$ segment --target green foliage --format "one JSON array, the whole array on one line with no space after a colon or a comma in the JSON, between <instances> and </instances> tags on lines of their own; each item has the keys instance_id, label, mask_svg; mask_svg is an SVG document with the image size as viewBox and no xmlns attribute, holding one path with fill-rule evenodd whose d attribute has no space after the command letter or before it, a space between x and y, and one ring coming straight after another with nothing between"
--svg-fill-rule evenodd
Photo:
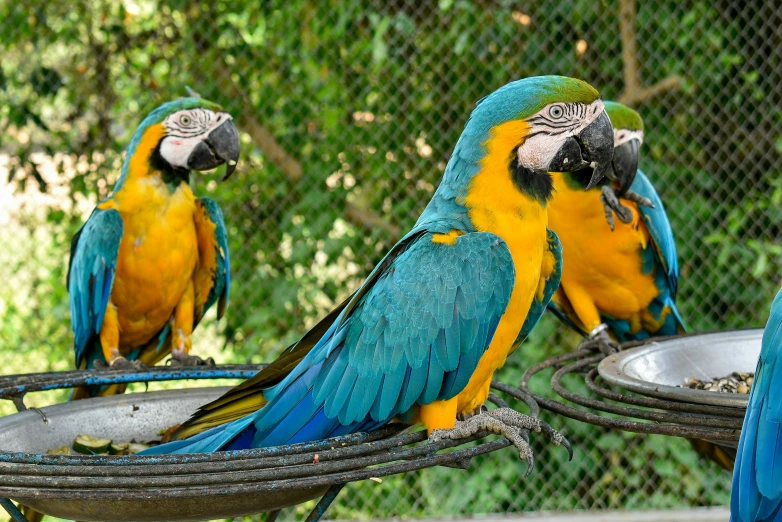
<instances>
[{"instance_id":1,"label":"green foliage","mask_svg":"<svg viewBox=\"0 0 782 522\"><path fill-rule=\"evenodd\" d=\"M622 93L622 45L618 35L617 1L572 0L521 7L512 1L442 0L438 2L238 1L77 0L70 2L0 2L0 162L0 191L12 191L23 206L0 212L0 277L10 283L0 287L0 344L6 373L68 368L72 365L65 274L69 238L117 179L123 149L143 117L160 103L185 94L186 85L234 113L244 144L240 168L229 182L217 183L219 174L194 179L195 192L215 198L223 208L229 229L234 284L226 319L218 325L222 361L265 361L304 332L325 311L352 291L402 232L412 225L434 190L474 102L510 80L537 74L562 74L586 79L608 100ZM674 226L682 269L679 304L692 331L761 325L777 287L782 260L779 244L782 186L778 180L782 150L779 59L780 37L760 1L745 6L702 0L686 3L661 0L638 3L637 36L643 85L680 75L680 90L645 99L634 107L645 119L646 137L641 166L659 189ZM540 469L526 482L509 451L483 458L469 475L447 469L353 486L331 515L346 518L377 516L603 507L641 507L725 504L728 476L695 461L685 441L602 432L570 421L565 426L577 448L575 463L565 463L561 452L538 447ZM513 383L521 366L576 344L547 318L502 376ZM213 341L215 325L210 323L196 333ZM278 143L294 163L272 153Z\"/></svg>"}]
</instances>

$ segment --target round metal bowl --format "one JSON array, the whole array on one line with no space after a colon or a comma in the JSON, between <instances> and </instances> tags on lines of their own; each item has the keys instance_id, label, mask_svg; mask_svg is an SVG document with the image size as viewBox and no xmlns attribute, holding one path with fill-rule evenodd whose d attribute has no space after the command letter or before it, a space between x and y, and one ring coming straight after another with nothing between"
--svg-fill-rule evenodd
<instances>
[{"instance_id":1,"label":"round metal bowl","mask_svg":"<svg viewBox=\"0 0 782 522\"><path fill-rule=\"evenodd\" d=\"M741 408L747 408L748 395L691 389L682 386L687 378L707 380L728 375L733 372L754 372L760 352L763 329L752 329L686 336L647 344L608 356L599 363L598 372L605 382L645 395L685 402Z\"/></svg>"},{"instance_id":2,"label":"round metal bowl","mask_svg":"<svg viewBox=\"0 0 782 522\"><path fill-rule=\"evenodd\" d=\"M181 520L198 520L224 518L272 510L300 503L323 495L328 486L269 491L242 491L206 492L204 488L211 486L226 486L232 482L241 487L241 480L231 468L241 469L246 461L236 460L233 466L213 466L215 473L203 473L205 466L171 465L153 465L162 459L145 458L152 466L132 466L143 457L75 457L59 459L63 464L27 470L31 476L19 475L12 477L3 473L0 484L16 489L10 497L43 513L70 520L91 521L120 520L124 521ZM50 449L71 444L78 434L88 434L124 441L135 439L139 441L157 439L159 432L189 417L199 406L217 398L230 388L201 388L132 394L83 400L23 412L0 419L0 447L3 451L44 454ZM114 466L103 465L109 460L124 461L128 466L122 473ZM48 488L37 487L36 478L43 472L47 473ZM130 498L117 498L117 490L131 491ZM67 465L68 460L79 461L87 466ZM170 493L163 496L161 488Z\"/></svg>"},{"instance_id":3,"label":"round metal bowl","mask_svg":"<svg viewBox=\"0 0 782 522\"><path fill-rule=\"evenodd\" d=\"M761 330L741 330L634 341L623 345L624 351L607 357L600 353L580 350L551 357L529 368L522 377L520 388L531 395L541 408L583 422L604 428L638 433L701 439L714 443L722 447L728 459L735 454L745 413L747 396L675 387L689 377L708 379L727 375L734 371L753 371L760 350ZM532 393L529 383L537 377L545 379L556 398ZM727 462L721 458L717 462L725 468ZM543 373L553 373L547 378Z\"/></svg>"}]
</instances>

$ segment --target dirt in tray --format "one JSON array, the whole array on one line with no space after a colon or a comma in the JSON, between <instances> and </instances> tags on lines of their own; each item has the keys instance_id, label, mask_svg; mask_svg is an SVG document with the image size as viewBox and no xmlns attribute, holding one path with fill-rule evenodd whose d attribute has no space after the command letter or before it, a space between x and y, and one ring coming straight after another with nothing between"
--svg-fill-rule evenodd
<instances>
[{"instance_id":1,"label":"dirt in tray","mask_svg":"<svg viewBox=\"0 0 782 522\"><path fill-rule=\"evenodd\" d=\"M93 455L132 455L150 447L159 444L160 440L143 442L138 442L134 439L127 441L114 441L110 439L97 437L91 435L83 434L77 436L71 445L66 445L56 448L49 449L46 453L54 455L72 455L76 454Z\"/></svg>"},{"instance_id":2,"label":"dirt in tray","mask_svg":"<svg viewBox=\"0 0 782 522\"><path fill-rule=\"evenodd\" d=\"M685 379L684 385L679 386L694 389L712 391L723 393L730 393L749 394L755 374L751 372L733 372L728 376L715 378L709 381L692 378Z\"/></svg>"}]
</instances>

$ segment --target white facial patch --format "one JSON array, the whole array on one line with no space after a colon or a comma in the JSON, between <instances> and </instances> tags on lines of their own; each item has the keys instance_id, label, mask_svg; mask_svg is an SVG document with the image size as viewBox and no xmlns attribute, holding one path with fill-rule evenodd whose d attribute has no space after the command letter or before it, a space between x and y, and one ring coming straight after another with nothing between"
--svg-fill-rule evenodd
<instances>
[{"instance_id":1,"label":"white facial patch","mask_svg":"<svg viewBox=\"0 0 782 522\"><path fill-rule=\"evenodd\" d=\"M536 114L527 119L530 129L528 136L522 145L517 148L518 163L528 169L539 170L546 170L557 153L568 138L577 135L593 122L604 111L604 103L598 99L590 104L574 103L557 103L548 105Z\"/></svg>"},{"instance_id":2,"label":"white facial patch","mask_svg":"<svg viewBox=\"0 0 782 522\"><path fill-rule=\"evenodd\" d=\"M167 135L162 141L160 147L160 154L169 164L176 168L187 168L187 162L193 149L202 141L206 140L211 132L226 121L232 119L230 114L222 112L216 113L203 107L179 111L167 117L163 122L167 130Z\"/></svg>"},{"instance_id":3,"label":"white facial patch","mask_svg":"<svg viewBox=\"0 0 782 522\"><path fill-rule=\"evenodd\" d=\"M614 129L614 148L618 147L636 138L639 142L639 146L643 144L644 133L640 130Z\"/></svg>"}]
</instances>

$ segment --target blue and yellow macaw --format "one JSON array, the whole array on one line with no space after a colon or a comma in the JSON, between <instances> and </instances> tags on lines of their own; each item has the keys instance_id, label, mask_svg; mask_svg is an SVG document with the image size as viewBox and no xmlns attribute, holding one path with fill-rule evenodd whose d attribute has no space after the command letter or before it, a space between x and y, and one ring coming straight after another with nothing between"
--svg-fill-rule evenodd
<instances>
[{"instance_id":1,"label":"blue and yellow macaw","mask_svg":"<svg viewBox=\"0 0 782 522\"><path fill-rule=\"evenodd\" d=\"M611 159L613 139L612 128L596 89L579 80L546 75L512 82L481 100L469 119L446 168L442 182L413 229L394 246L358 290L267 369L205 407L174 433L175 441L146 450L144 454L205 452L261 447L319 439L378 428L390 422L423 423L433 440L463 437L484 429L509 437L524 459L532 454L519 429L543 431L556 445L567 443L546 424L506 408L483 411L493 373L502 366L526 327L530 331L541 315L557 281L558 241L547 229L547 203L553 191L550 172L594 166L593 183L601 178Z\"/></svg>"},{"instance_id":2,"label":"blue and yellow macaw","mask_svg":"<svg viewBox=\"0 0 782 522\"><path fill-rule=\"evenodd\" d=\"M777 360L782 352L782 290L775 297L763 335L762 344L740 437L733 474L731 501L731 522L782 522L782 361Z\"/></svg>"},{"instance_id":3,"label":"blue and yellow macaw","mask_svg":"<svg viewBox=\"0 0 782 522\"><path fill-rule=\"evenodd\" d=\"M648 178L638 167L640 146L643 142L643 121L638 113L616 102L606 102L605 107L614 128L614 154L609 176L612 180L592 189L585 197L583 190L590 172L554 174L556 192L549 209L550 226L560 237L566 259L561 285L548 307L566 323L588 338L580 347L587 349L597 348L608 354L618 349L617 341L622 342L683 333L685 326L675 304L679 274L676 250L672 229L661 200ZM724 447L700 439L688 439L696 451L728 470L732 470L734 455ZM621 221L614 226L613 211Z\"/></svg>"},{"instance_id":4,"label":"blue and yellow macaw","mask_svg":"<svg viewBox=\"0 0 782 522\"><path fill-rule=\"evenodd\" d=\"M204 364L200 358L189 355L192 331L210 307L218 302L218 316L222 316L229 294L230 274L226 227L220 207L210 198L196 198L189 186L191 171L209 170L227 163L226 178L235 170L239 154L239 136L231 116L215 104L196 96L166 103L150 113L139 126L128 148L120 176L111 195L100 203L72 240L68 282L76 364L78 368L124 368L155 364L171 352L174 362L181 364ZM77 388L71 398L122 393L124 384L100 388Z\"/></svg>"},{"instance_id":5,"label":"blue and yellow macaw","mask_svg":"<svg viewBox=\"0 0 782 522\"><path fill-rule=\"evenodd\" d=\"M619 103L606 102L605 107L614 129L614 154L609 175L613 182L584 191L591 175L589 170L553 174L555 192L549 207L549 227L560 237L565 263L560 286L548 307L565 322L588 338L582 348L598 348L607 353L616 351L620 342L683 332L685 327L675 304L679 270L673 233L662 202L646 175L637 168L639 151L643 138L643 123L638 113ZM621 221L614 226L611 209L619 215Z\"/></svg>"}]
</instances>

